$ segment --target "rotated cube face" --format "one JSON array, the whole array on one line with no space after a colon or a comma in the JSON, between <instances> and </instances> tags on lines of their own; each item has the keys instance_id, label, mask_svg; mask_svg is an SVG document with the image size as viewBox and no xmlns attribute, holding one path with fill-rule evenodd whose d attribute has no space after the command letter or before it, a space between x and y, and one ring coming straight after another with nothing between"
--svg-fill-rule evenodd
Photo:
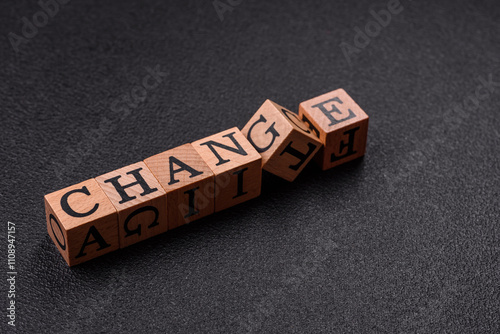
<instances>
[{"instance_id":1,"label":"rotated cube face","mask_svg":"<svg viewBox=\"0 0 500 334\"><path fill-rule=\"evenodd\" d=\"M343 89L336 90L301 103L299 107L299 116L320 139L324 146L317 155L317 159L323 170L331 168L365 155L368 127L368 123L369 117Z\"/></svg>"},{"instance_id":2,"label":"rotated cube face","mask_svg":"<svg viewBox=\"0 0 500 334\"><path fill-rule=\"evenodd\" d=\"M113 251L119 248L118 227L118 215L113 205L94 179L91 179L44 196L48 234L70 267Z\"/></svg>"},{"instance_id":3,"label":"rotated cube face","mask_svg":"<svg viewBox=\"0 0 500 334\"><path fill-rule=\"evenodd\" d=\"M299 174L320 148L322 144L307 126L296 114L281 106L267 99L264 103L245 126L242 131L249 141L262 156L262 164L264 169L289 181L293 181Z\"/></svg>"}]
</instances>

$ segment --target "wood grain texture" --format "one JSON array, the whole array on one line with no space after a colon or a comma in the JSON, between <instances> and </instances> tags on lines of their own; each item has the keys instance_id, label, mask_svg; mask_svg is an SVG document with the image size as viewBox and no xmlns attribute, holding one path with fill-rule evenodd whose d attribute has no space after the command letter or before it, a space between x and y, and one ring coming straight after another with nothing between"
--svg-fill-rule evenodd
<instances>
[{"instance_id":1,"label":"wood grain texture","mask_svg":"<svg viewBox=\"0 0 500 334\"><path fill-rule=\"evenodd\" d=\"M115 250L119 248L118 227L118 217L116 209L94 179L90 179L80 183L46 195L44 197L47 225L49 235L67 263L71 266L87 261Z\"/></svg>"},{"instance_id":2,"label":"wood grain texture","mask_svg":"<svg viewBox=\"0 0 500 334\"><path fill-rule=\"evenodd\" d=\"M284 116L277 105L270 100L266 100L253 116L250 119L241 131L262 157L262 163L264 167L271 157L294 129L291 123L285 120Z\"/></svg>"},{"instance_id":3,"label":"wood grain texture","mask_svg":"<svg viewBox=\"0 0 500 334\"><path fill-rule=\"evenodd\" d=\"M248 141L238 128L235 127L191 143L194 148L204 160L211 169L215 176L215 211L217 212L227 208L254 198L260 195L262 174L262 157Z\"/></svg>"},{"instance_id":4,"label":"wood grain texture","mask_svg":"<svg viewBox=\"0 0 500 334\"><path fill-rule=\"evenodd\" d=\"M167 205L166 192L143 161L133 164L97 177L96 180L118 212L118 223L119 229L120 249L156 235L166 232L168 228L167 217Z\"/></svg>"},{"instance_id":5,"label":"wood grain texture","mask_svg":"<svg viewBox=\"0 0 500 334\"><path fill-rule=\"evenodd\" d=\"M263 169L272 173L289 181L293 181L299 174L320 148L323 145L307 126L306 124L299 119L298 115L283 107L267 99L242 130L242 132L261 155L262 161Z\"/></svg>"},{"instance_id":6,"label":"wood grain texture","mask_svg":"<svg viewBox=\"0 0 500 334\"><path fill-rule=\"evenodd\" d=\"M324 146L317 155L316 159L323 170L331 168L365 155L368 129L369 117L347 93L342 89L338 89L301 103L299 107L299 116L320 139Z\"/></svg>"},{"instance_id":7,"label":"wood grain texture","mask_svg":"<svg viewBox=\"0 0 500 334\"><path fill-rule=\"evenodd\" d=\"M204 217L213 213L215 207L214 184L215 180L213 172L190 143L175 148L143 160L166 192L167 199L168 229L171 229Z\"/></svg>"}]
</instances>

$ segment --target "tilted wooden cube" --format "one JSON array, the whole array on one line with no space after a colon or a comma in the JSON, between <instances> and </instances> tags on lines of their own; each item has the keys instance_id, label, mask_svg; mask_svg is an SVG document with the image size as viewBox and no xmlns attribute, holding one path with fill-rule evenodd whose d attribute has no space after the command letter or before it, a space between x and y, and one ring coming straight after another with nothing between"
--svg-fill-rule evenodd
<instances>
[{"instance_id":1,"label":"tilted wooden cube","mask_svg":"<svg viewBox=\"0 0 500 334\"><path fill-rule=\"evenodd\" d=\"M336 166L360 157L365 154L368 128L368 123L369 117L343 89L336 90L301 103L299 107L299 116L321 140L323 146L316 158L322 169L325 170Z\"/></svg>"},{"instance_id":2,"label":"tilted wooden cube","mask_svg":"<svg viewBox=\"0 0 500 334\"><path fill-rule=\"evenodd\" d=\"M261 156L248 141L238 128L235 127L205 138L192 143L193 146L211 169L215 176L215 211L217 212L227 208L254 198L260 195L262 171L261 166Z\"/></svg>"},{"instance_id":3,"label":"tilted wooden cube","mask_svg":"<svg viewBox=\"0 0 500 334\"><path fill-rule=\"evenodd\" d=\"M71 266L87 261L115 250L119 248L118 227L118 215L113 205L94 179L90 179L80 183L44 196L47 225L49 235L67 263Z\"/></svg>"},{"instance_id":4,"label":"tilted wooden cube","mask_svg":"<svg viewBox=\"0 0 500 334\"><path fill-rule=\"evenodd\" d=\"M299 119L298 115L279 105L267 99L241 131L260 154L261 153L263 169L283 178L289 181L293 181L299 174L320 148L322 144L319 140L303 122Z\"/></svg>"},{"instance_id":5,"label":"tilted wooden cube","mask_svg":"<svg viewBox=\"0 0 500 334\"><path fill-rule=\"evenodd\" d=\"M214 173L190 143L175 148L145 159L144 161L166 192L167 198L168 228L171 229L214 213Z\"/></svg>"},{"instance_id":6,"label":"tilted wooden cube","mask_svg":"<svg viewBox=\"0 0 500 334\"><path fill-rule=\"evenodd\" d=\"M119 229L120 249L130 245L167 231L168 228L166 207L167 205L166 192L144 162L139 162L102 175L96 178L96 180L118 212L118 225Z\"/></svg>"}]
</instances>

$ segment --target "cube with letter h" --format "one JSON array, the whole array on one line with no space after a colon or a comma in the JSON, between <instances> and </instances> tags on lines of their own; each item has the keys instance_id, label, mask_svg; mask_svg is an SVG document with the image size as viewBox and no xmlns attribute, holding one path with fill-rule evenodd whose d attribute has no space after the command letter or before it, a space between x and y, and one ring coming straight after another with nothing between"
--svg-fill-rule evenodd
<instances>
[{"instance_id":1,"label":"cube with letter h","mask_svg":"<svg viewBox=\"0 0 500 334\"><path fill-rule=\"evenodd\" d=\"M215 185L214 189L215 203L215 211L217 212L227 208L254 198L260 195L262 171L261 162L261 156L238 129L235 127L194 142L192 144L195 149L212 171L215 177Z\"/></svg>"},{"instance_id":2,"label":"cube with letter h","mask_svg":"<svg viewBox=\"0 0 500 334\"><path fill-rule=\"evenodd\" d=\"M316 158L323 171L365 155L368 127L368 123L369 117L343 89L336 90L301 103L299 107L299 116L320 139L323 144L322 149L317 154Z\"/></svg>"},{"instance_id":3,"label":"cube with letter h","mask_svg":"<svg viewBox=\"0 0 500 334\"><path fill-rule=\"evenodd\" d=\"M283 107L267 99L245 126L242 131L249 141L262 156L262 161L263 169L289 181L293 181L299 174L320 148L322 144L307 126L306 124L299 119L298 115Z\"/></svg>"},{"instance_id":4,"label":"cube with letter h","mask_svg":"<svg viewBox=\"0 0 500 334\"><path fill-rule=\"evenodd\" d=\"M167 208L166 192L143 161L133 164L97 177L96 180L115 208L118 213L119 243L121 249L130 245L167 231L168 227L167 222Z\"/></svg>"}]
</instances>

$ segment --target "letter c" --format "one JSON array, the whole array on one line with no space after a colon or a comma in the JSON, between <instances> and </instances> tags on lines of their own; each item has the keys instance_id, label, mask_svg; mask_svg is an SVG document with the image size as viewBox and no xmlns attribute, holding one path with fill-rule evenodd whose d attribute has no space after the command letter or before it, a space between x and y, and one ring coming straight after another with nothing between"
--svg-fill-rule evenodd
<instances>
[{"instance_id":1,"label":"letter c","mask_svg":"<svg viewBox=\"0 0 500 334\"><path fill-rule=\"evenodd\" d=\"M284 108L281 108L282 113L294 124L301 130L306 133L311 133L311 132L307 127L306 128L302 122L295 113L293 113ZM293 117L296 121L295 121L291 118ZM292 115L292 117L289 116Z\"/></svg>"},{"instance_id":2,"label":"letter c","mask_svg":"<svg viewBox=\"0 0 500 334\"><path fill-rule=\"evenodd\" d=\"M90 193L85 185L80 189L75 189L68 192L62 196L61 201L61 206L64 211L69 215L73 217L82 218L88 216L92 214L98 209L99 205L98 203L95 204L93 208L89 211L85 213L79 213L75 211L69 206L68 199L71 194L76 193L82 193L90 197Z\"/></svg>"}]
</instances>

